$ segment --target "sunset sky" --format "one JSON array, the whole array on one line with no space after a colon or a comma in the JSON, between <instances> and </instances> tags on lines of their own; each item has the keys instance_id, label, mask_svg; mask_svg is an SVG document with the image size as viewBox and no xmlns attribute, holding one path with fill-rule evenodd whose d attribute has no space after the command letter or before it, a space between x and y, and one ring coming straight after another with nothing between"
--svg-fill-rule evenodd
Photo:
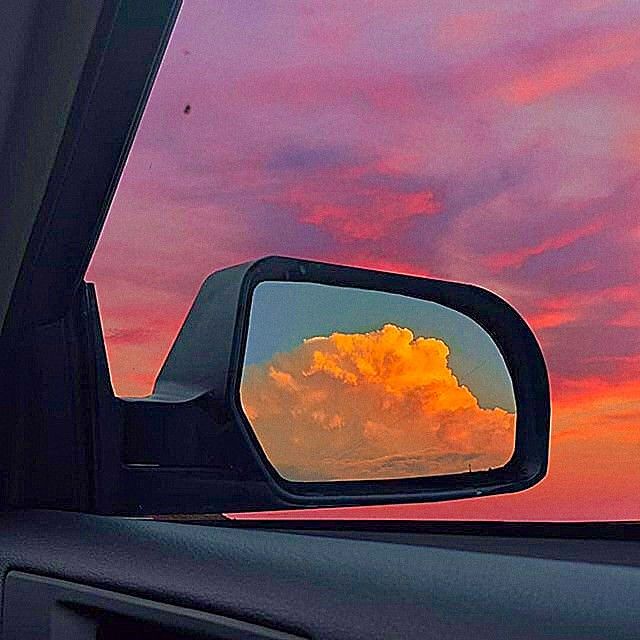
<instances>
[{"instance_id":1,"label":"sunset sky","mask_svg":"<svg viewBox=\"0 0 640 640\"><path fill-rule=\"evenodd\" d=\"M640 519L640 250L640 3L608 0L374 1L275 2L186 0L146 110L87 279L96 282L113 381L119 395L146 395L203 278L216 269L268 254L282 254L476 283L508 299L534 328L547 358L552 382L553 414L550 473L539 486L522 494L433 505L409 505L342 511L342 517L525 519Z\"/></svg>"}]
</instances>

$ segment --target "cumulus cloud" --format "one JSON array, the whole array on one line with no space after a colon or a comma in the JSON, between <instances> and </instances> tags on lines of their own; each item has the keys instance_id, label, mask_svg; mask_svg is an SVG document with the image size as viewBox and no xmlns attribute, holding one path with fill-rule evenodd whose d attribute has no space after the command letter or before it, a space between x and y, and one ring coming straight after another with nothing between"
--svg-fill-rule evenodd
<instances>
[{"instance_id":1,"label":"cumulus cloud","mask_svg":"<svg viewBox=\"0 0 640 640\"><path fill-rule=\"evenodd\" d=\"M275 354L268 362L248 366L244 372L241 389L242 405L270 460L286 478L301 480L367 479L451 473L500 466L508 460L513 450L515 415L500 408L482 408L471 390L459 382L448 364L449 348L443 340L415 336L410 329L388 324L378 330L367 333L335 333L327 337L313 337L288 352Z\"/></svg>"}]
</instances>

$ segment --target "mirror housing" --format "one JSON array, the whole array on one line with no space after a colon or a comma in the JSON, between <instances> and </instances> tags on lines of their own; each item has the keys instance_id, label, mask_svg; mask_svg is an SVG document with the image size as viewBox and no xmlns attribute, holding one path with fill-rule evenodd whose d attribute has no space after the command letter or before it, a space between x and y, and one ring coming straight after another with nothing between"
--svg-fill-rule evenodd
<instances>
[{"instance_id":1,"label":"mirror housing","mask_svg":"<svg viewBox=\"0 0 640 640\"><path fill-rule=\"evenodd\" d=\"M176 495L188 496L188 511L193 513L439 501L521 491L539 482L546 475L550 424L549 386L546 368L539 345L526 323L512 307L490 291L471 285L281 257L269 257L215 272L205 280L160 372L152 396L139 400L121 400L125 434L125 467L132 478L127 484L140 513L169 513L176 510ZM514 454L504 467L446 475L400 479L297 482L282 478L268 460L242 409L239 391L253 290L261 283L277 281L306 282L392 293L436 303L466 315L487 331L502 355L512 381L517 409ZM182 496L180 510L186 511Z\"/></svg>"}]
</instances>

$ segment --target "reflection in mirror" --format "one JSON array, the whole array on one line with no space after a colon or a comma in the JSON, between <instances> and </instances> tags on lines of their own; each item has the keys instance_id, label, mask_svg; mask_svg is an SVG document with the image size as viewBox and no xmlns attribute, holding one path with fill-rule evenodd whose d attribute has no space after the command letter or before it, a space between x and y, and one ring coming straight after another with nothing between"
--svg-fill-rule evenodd
<instances>
[{"instance_id":1,"label":"reflection in mirror","mask_svg":"<svg viewBox=\"0 0 640 640\"><path fill-rule=\"evenodd\" d=\"M437 475L485 470L502 466L512 457L515 441L515 397L505 362L490 336L472 319L438 304L389 293L300 282L262 282L254 289L240 391L242 408L265 453L279 474L290 481L372 480Z\"/></svg>"}]
</instances>

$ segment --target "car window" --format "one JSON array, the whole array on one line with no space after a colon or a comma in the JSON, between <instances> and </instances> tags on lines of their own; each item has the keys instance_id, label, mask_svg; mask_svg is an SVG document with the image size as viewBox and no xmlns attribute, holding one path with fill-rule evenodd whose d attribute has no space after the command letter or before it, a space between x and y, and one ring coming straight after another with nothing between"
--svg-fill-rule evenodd
<instances>
[{"instance_id":1,"label":"car window","mask_svg":"<svg viewBox=\"0 0 640 640\"><path fill-rule=\"evenodd\" d=\"M636 494L640 486L640 300L637 278L640 261L640 96L640 3L602 0L563 0L559 2L362 0L354 2L185 0L144 114L86 279L96 282L113 384L119 396L148 395L156 374L203 279L214 270L268 254L280 254L474 283L504 296L526 317L542 344L551 375L553 423L549 476L538 486L518 495L427 505L403 505L317 512L316 516L525 520L628 520L640 517Z\"/></svg>"}]
</instances>

